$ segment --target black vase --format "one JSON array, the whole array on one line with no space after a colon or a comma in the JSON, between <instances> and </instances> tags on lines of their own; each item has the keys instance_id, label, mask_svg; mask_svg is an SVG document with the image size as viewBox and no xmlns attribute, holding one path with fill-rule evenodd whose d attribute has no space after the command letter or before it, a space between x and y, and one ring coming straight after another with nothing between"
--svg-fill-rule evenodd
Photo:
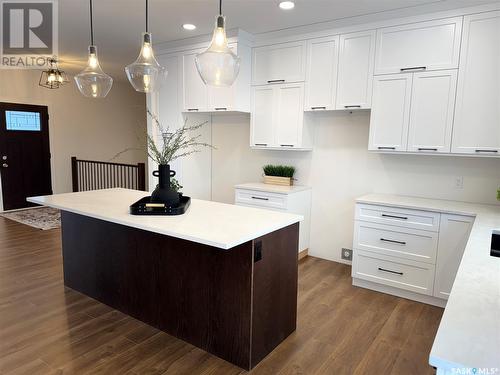
<instances>
[{"instance_id":1,"label":"black vase","mask_svg":"<svg viewBox=\"0 0 500 375\"><path fill-rule=\"evenodd\" d=\"M158 170L153 172L153 176L159 177L159 182L155 189L152 193L151 198L151 202L158 203L163 203L169 206L175 206L179 205L180 199L179 193L171 189L170 184L170 178L175 176L175 171L170 171L170 165L159 165Z\"/></svg>"}]
</instances>

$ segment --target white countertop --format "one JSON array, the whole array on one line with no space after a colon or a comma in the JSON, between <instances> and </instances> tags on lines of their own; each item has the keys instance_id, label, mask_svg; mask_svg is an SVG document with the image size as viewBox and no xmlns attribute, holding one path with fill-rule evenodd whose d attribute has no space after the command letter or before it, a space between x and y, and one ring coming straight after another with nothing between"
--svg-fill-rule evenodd
<instances>
[{"instance_id":1,"label":"white countertop","mask_svg":"<svg viewBox=\"0 0 500 375\"><path fill-rule=\"evenodd\" d=\"M403 208L415 209L470 216L475 216L473 227L450 295L429 357L429 363L433 366L450 372L474 368L478 369L491 368L497 369L495 373L500 373L500 258L490 257L491 232L500 227L500 206L487 205L380 194L370 194L359 198L356 202L369 204L388 205Z\"/></svg>"},{"instance_id":2,"label":"white countertop","mask_svg":"<svg viewBox=\"0 0 500 375\"><path fill-rule=\"evenodd\" d=\"M258 191L268 192L282 194L291 194L302 191L311 189L311 187L299 185L286 186L284 185L277 185L261 183L245 183L236 185L235 186L236 189L244 189Z\"/></svg>"},{"instance_id":3,"label":"white countertop","mask_svg":"<svg viewBox=\"0 0 500 375\"><path fill-rule=\"evenodd\" d=\"M129 214L129 206L149 193L140 191L124 189L106 189L92 191L35 197L29 197L28 201L95 218L153 232L196 242L224 249L228 249L303 220L302 216L298 215L202 200L192 199L190 207L185 214L176 216L136 216Z\"/></svg>"}]
</instances>

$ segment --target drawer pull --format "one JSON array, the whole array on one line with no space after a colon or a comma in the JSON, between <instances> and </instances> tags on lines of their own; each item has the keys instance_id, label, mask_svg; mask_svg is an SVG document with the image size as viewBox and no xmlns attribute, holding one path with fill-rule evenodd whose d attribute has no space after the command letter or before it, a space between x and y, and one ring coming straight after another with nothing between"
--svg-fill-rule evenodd
<instances>
[{"instance_id":1,"label":"drawer pull","mask_svg":"<svg viewBox=\"0 0 500 375\"><path fill-rule=\"evenodd\" d=\"M267 83L283 83L286 81L283 79L278 79L274 80L268 80Z\"/></svg>"},{"instance_id":2,"label":"drawer pull","mask_svg":"<svg viewBox=\"0 0 500 375\"><path fill-rule=\"evenodd\" d=\"M189 112L195 111L199 111L199 109L197 108L188 108L187 111L191 111Z\"/></svg>"},{"instance_id":3,"label":"drawer pull","mask_svg":"<svg viewBox=\"0 0 500 375\"><path fill-rule=\"evenodd\" d=\"M214 108L216 111L227 111L227 108L225 107L218 107Z\"/></svg>"},{"instance_id":4,"label":"drawer pull","mask_svg":"<svg viewBox=\"0 0 500 375\"><path fill-rule=\"evenodd\" d=\"M418 148L418 151L438 151L438 149L436 148Z\"/></svg>"},{"instance_id":5,"label":"drawer pull","mask_svg":"<svg viewBox=\"0 0 500 375\"><path fill-rule=\"evenodd\" d=\"M400 71L403 72L407 71L422 70L426 70L426 66L418 66L420 67L415 67L401 68Z\"/></svg>"},{"instance_id":6,"label":"drawer pull","mask_svg":"<svg viewBox=\"0 0 500 375\"><path fill-rule=\"evenodd\" d=\"M406 242L402 241L393 240L382 238L380 238L380 241L394 243L404 245L406 245Z\"/></svg>"},{"instance_id":7,"label":"drawer pull","mask_svg":"<svg viewBox=\"0 0 500 375\"><path fill-rule=\"evenodd\" d=\"M386 269L379 267L378 266L378 270L381 271L390 273L395 274L401 275L402 277L403 273L403 272L394 271Z\"/></svg>"},{"instance_id":8,"label":"drawer pull","mask_svg":"<svg viewBox=\"0 0 500 375\"><path fill-rule=\"evenodd\" d=\"M250 197L253 199L267 201L270 199L268 198L260 197L252 196Z\"/></svg>"},{"instance_id":9,"label":"drawer pull","mask_svg":"<svg viewBox=\"0 0 500 375\"><path fill-rule=\"evenodd\" d=\"M311 110L326 110L326 107L324 106L319 106L315 107L311 107Z\"/></svg>"},{"instance_id":10,"label":"drawer pull","mask_svg":"<svg viewBox=\"0 0 500 375\"><path fill-rule=\"evenodd\" d=\"M396 148L397 147L387 146L379 146L378 149L381 150L395 150Z\"/></svg>"},{"instance_id":11,"label":"drawer pull","mask_svg":"<svg viewBox=\"0 0 500 375\"><path fill-rule=\"evenodd\" d=\"M294 147L294 145L292 144L280 144L281 147Z\"/></svg>"},{"instance_id":12,"label":"drawer pull","mask_svg":"<svg viewBox=\"0 0 500 375\"><path fill-rule=\"evenodd\" d=\"M346 105L343 107L347 109L352 108L361 108L361 105Z\"/></svg>"},{"instance_id":13,"label":"drawer pull","mask_svg":"<svg viewBox=\"0 0 500 375\"><path fill-rule=\"evenodd\" d=\"M476 149L475 152L478 153L498 153L498 150L488 150L480 149Z\"/></svg>"},{"instance_id":14,"label":"drawer pull","mask_svg":"<svg viewBox=\"0 0 500 375\"><path fill-rule=\"evenodd\" d=\"M258 146L266 146L269 144L265 143L256 143L253 145Z\"/></svg>"},{"instance_id":15,"label":"drawer pull","mask_svg":"<svg viewBox=\"0 0 500 375\"><path fill-rule=\"evenodd\" d=\"M391 215L387 214L381 214L382 217L392 218L404 220L408 220L408 217L400 216Z\"/></svg>"}]
</instances>

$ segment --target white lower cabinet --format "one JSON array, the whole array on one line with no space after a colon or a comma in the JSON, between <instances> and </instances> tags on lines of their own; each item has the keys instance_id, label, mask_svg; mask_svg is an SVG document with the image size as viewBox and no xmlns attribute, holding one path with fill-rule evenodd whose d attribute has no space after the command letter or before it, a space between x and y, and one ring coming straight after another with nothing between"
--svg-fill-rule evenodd
<instances>
[{"instance_id":1,"label":"white lower cabinet","mask_svg":"<svg viewBox=\"0 0 500 375\"><path fill-rule=\"evenodd\" d=\"M356 206L356 212L354 228L352 273L353 284L423 302L443 306L450 292L475 218L469 216L453 215L421 210L405 209L386 205L358 204Z\"/></svg>"},{"instance_id":2,"label":"white lower cabinet","mask_svg":"<svg viewBox=\"0 0 500 375\"><path fill-rule=\"evenodd\" d=\"M301 215L305 218L299 225L299 252L309 249L310 225L311 195L311 188L304 186L288 186L268 185L261 183L247 183L235 186L235 204L239 205L276 211L292 213Z\"/></svg>"},{"instance_id":3,"label":"white lower cabinet","mask_svg":"<svg viewBox=\"0 0 500 375\"><path fill-rule=\"evenodd\" d=\"M447 299L451 291L454 280L459 267L462 256L468 240L474 219L468 216L441 214L439 241L438 253L436 265L436 274L434 290L434 297L443 298Z\"/></svg>"}]
</instances>

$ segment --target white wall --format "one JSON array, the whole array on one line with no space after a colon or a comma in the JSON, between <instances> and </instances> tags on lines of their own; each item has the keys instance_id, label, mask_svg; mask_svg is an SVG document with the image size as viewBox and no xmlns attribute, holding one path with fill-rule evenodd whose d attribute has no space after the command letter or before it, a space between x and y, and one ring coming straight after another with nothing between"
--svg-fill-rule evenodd
<instances>
[{"instance_id":1,"label":"white wall","mask_svg":"<svg viewBox=\"0 0 500 375\"><path fill-rule=\"evenodd\" d=\"M319 257L339 261L341 247L351 248L354 216L354 198L369 192L390 193L444 199L496 204L496 190L500 183L500 159L492 159L452 156L386 155L367 152L369 121L369 111L351 113L347 112L315 113L310 115L315 123L315 143L313 152L250 150L249 145L249 121L246 115L224 115L212 117L212 140L217 149L212 152L212 198L217 201L230 203L234 201L233 184L261 180L261 167L268 163L286 163L297 167L297 184L311 185L313 189L310 254ZM455 180L459 175L464 177L463 189L455 189Z\"/></svg>"},{"instance_id":2,"label":"white wall","mask_svg":"<svg viewBox=\"0 0 500 375\"><path fill-rule=\"evenodd\" d=\"M119 162L134 163L147 161L144 145L144 136L146 127L145 96L135 92L127 82L115 82L110 94L105 99L95 100L83 97L78 91L72 79L70 83L57 90L50 90L38 86L40 72L28 70L0 70L0 102L6 102L47 105L50 118L49 124L53 191L59 193L71 191L71 172L70 159L72 155L84 159L107 161L123 149L142 147L141 151L133 150L122 155L113 161Z\"/></svg>"}]
</instances>

